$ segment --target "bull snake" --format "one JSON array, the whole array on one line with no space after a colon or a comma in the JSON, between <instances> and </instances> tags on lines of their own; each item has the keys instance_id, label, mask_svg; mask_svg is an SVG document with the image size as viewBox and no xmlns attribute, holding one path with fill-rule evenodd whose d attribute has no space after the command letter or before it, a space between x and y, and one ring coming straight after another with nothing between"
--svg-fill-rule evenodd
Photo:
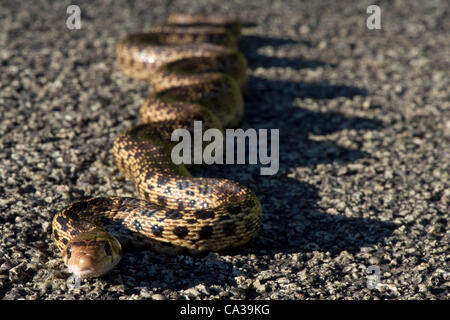
<instances>
[{"instance_id":1,"label":"bull snake","mask_svg":"<svg viewBox=\"0 0 450 320\"><path fill-rule=\"evenodd\" d=\"M228 179L202 178L192 177L184 165L174 165L168 155L171 147L170 134L174 129L181 128L192 130L193 120L202 120L208 128L224 128L238 126L244 113L241 89L245 88L247 81L246 60L236 47L236 43L240 36L241 24L238 20L215 16L170 15L167 25L155 27L146 33L128 35L117 43L116 52L118 63L123 72L132 78L150 81L152 93L140 109L141 124L126 131L115 140L113 150L115 161L121 173L134 184L140 199L121 197L98 197L73 203L55 215L52 223L54 239L69 270L75 275L82 278L101 276L116 266L122 255L122 245L112 233L120 238L130 235L146 248L168 254L193 254L209 251L218 251L239 246L256 236L260 227L261 206L255 194L247 187Z\"/></svg>"}]
</instances>

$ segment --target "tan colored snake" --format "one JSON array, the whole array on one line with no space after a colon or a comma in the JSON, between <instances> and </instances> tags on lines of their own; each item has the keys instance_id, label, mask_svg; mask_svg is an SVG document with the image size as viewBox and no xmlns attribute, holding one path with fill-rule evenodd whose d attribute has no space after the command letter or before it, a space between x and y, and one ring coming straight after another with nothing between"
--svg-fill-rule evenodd
<instances>
[{"instance_id":1,"label":"tan colored snake","mask_svg":"<svg viewBox=\"0 0 450 320\"><path fill-rule=\"evenodd\" d=\"M145 101L140 110L142 124L128 130L115 140L113 150L115 160L122 174L134 183L140 199L117 197L103 197L75 202L56 214L53 220L53 236L65 262L71 272L80 278L99 276L111 270L120 260L122 253L121 243L109 232L116 233L119 237L131 235L147 248L167 254L193 254L209 251L218 251L239 246L247 242L257 234L260 227L261 206L257 198L250 189L234 181L223 179L192 177L184 165L174 165L170 158L170 135L177 127L192 130L194 120L202 120L206 128L224 128L238 126L243 116L243 102L240 88L245 88L247 79L245 58L236 48L236 41L240 36L241 25L238 21L219 17L174 15L169 18L168 25L154 28L149 32L127 36L118 43L116 52L120 67L128 76L149 81L153 94Z\"/></svg>"}]
</instances>

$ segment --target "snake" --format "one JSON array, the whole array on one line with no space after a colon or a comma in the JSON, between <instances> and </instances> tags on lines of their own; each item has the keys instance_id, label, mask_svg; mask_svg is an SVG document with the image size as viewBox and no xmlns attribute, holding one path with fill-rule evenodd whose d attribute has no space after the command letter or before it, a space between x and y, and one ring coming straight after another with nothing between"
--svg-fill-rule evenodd
<instances>
[{"instance_id":1,"label":"snake","mask_svg":"<svg viewBox=\"0 0 450 320\"><path fill-rule=\"evenodd\" d=\"M246 186L238 182L224 178L193 177L185 164L174 164L169 155L174 143L169 139L175 129L184 128L192 133L194 121L203 121L205 131L210 128L221 130L238 126L244 116L244 108L242 94L247 84L247 61L237 47L237 42L241 37L242 24L238 19L219 16L206 16L179 14L171 14L166 24L154 27L144 33L128 34L116 44L116 55L119 68L132 79L148 81L152 94L146 98L139 111L141 123L125 131L115 139L112 149L114 160L121 174L134 185L139 198L123 197L99 197L76 201L55 214L52 223L52 235L64 262L71 273L80 278L99 277L112 270L122 258L122 244L127 241L158 253L173 255L198 255L212 251L217 252L238 247L246 243L258 234L261 224L261 205L255 194Z\"/></svg>"}]
</instances>

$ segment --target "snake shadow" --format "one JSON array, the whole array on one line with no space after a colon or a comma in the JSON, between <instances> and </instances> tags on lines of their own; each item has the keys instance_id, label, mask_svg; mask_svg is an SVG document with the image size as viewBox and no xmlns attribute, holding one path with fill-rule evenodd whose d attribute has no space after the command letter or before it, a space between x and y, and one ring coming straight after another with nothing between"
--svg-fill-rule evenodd
<instances>
[{"instance_id":1,"label":"snake shadow","mask_svg":"<svg viewBox=\"0 0 450 320\"><path fill-rule=\"evenodd\" d=\"M294 104L294 100L307 98L316 99L334 99L339 97L352 98L358 95L366 96L367 91L362 88L324 83L317 84L279 80L271 80L253 77L249 81L248 91L245 96L246 110L246 127L261 129L279 128L279 172L272 176L260 176L260 166L228 166L222 169L218 168L219 175L233 174L233 178L249 185L259 198L263 208L262 228L258 238L254 241L250 251L258 256L263 255L273 256L278 253L301 253L315 251L328 252L332 255L336 255L343 251L356 252L362 247L370 246L381 242L392 233L396 226L392 223L355 216L348 217L341 214L333 215L322 211L317 204L321 200L318 189L311 184L301 181L301 177L291 178L291 174L299 167L314 167L320 164L340 163L344 164L372 157L364 151L342 147L330 141L316 141L311 139L309 135L324 135L343 130L376 130L384 126L380 120L361 117L349 117L337 112L316 112L301 108ZM242 176L248 180L243 181Z\"/></svg>"},{"instance_id":2,"label":"snake shadow","mask_svg":"<svg viewBox=\"0 0 450 320\"><path fill-rule=\"evenodd\" d=\"M273 37L263 37L252 35L247 35L239 44L239 50L245 54L247 58L249 67L255 69L260 67L264 68L279 67L288 67L297 69L310 68L315 68L329 65L330 67L335 65L316 60L308 60L296 58L283 57L283 58L258 54L259 48L267 46L276 47L285 45L285 46L301 44L306 46L310 46L312 45L310 41L300 41L289 39L285 39Z\"/></svg>"},{"instance_id":3,"label":"snake shadow","mask_svg":"<svg viewBox=\"0 0 450 320\"><path fill-rule=\"evenodd\" d=\"M309 135L325 135L344 130L377 130L383 127L383 122L374 118L350 117L338 112L318 112L299 107L295 102L305 99L328 100L339 98L351 99L356 96L368 96L368 90L355 86L329 84L328 82L312 83L251 77L245 97L247 126L257 128L279 128L279 158L280 168L278 174L271 176L260 176L258 168L250 168L252 180L251 187L260 199L263 209L263 225L259 237L253 242L256 255L273 255L283 253L321 251L336 255L343 251L356 252L362 247L374 245L381 242L393 232L397 226L393 223L359 217L355 212L349 217L342 214L331 214L321 211L317 204L320 198L316 187L297 178L290 178L290 173L300 167L313 167L319 164L340 163L349 163L372 156L357 148L351 149L336 145L331 141L316 141L311 139ZM298 42L291 40L256 37L245 38L241 48L248 59L250 68L255 69L261 67L315 68L322 67L332 69L335 65L320 61L308 61L301 59L268 58L258 53L258 48L265 46L291 45ZM307 41L304 45L311 45Z\"/></svg>"}]
</instances>

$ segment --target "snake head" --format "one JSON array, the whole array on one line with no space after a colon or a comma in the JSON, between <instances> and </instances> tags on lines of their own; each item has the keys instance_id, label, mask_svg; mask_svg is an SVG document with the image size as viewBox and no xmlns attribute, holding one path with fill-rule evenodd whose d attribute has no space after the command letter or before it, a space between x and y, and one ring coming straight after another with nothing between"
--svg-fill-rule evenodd
<instances>
[{"instance_id":1,"label":"snake head","mask_svg":"<svg viewBox=\"0 0 450 320\"><path fill-rule=\"evenodd\" d=\"M106 232L100 231L84 234L74 238L68 243L63 252L62 257L71 272L76 276L83 278L95 277L100 276L108 272L115 267L120 260L122 255L122 249L118 240Z\"/></svg>"}]
</instances>

